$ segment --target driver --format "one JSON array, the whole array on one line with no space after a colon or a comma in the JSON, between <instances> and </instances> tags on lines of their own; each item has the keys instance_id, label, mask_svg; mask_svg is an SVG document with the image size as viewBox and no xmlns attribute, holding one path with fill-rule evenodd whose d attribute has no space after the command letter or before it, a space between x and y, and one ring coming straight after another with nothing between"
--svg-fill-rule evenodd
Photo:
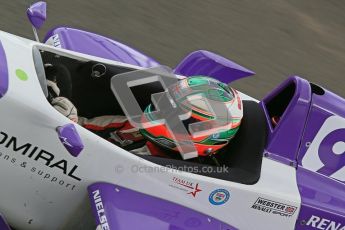
<instances>
[{"instance_id":1,"label":"driver","mask_svg":"<svg viewBox=\"0 0 345 230\"><path fill-rule=\"evenodd\" d=\"M125 116L119 115L111 115L95 117L90 119L78 116L78 110L69 99L65 97L61 97L59 88L53 78L47 81L48 88L50 95L54 95L50 101L53 107L62 114L71 120L113 143L137 154L146 155L151 155L165 157L171 157L171 153L178 152L176 145L170 132L164 124L144 129L139 129L134 127L130 124ZM203 76L195 76L181 80L174 88L173 94L176 93L175 98L179 97L181 92L192 92L196 91L203 96L201 99L190 101L186 100L186 94L182 99L177 101L180 105L187 107L191 110L191 117L183 122L187 130L189 124L202 121L207 121L216 119L215 115L207 106L202 98L206 97L210 103L222 103L231 116L226 118L227 125L223 129L216 133L211 133L195 138L191 137L200 157L213 157L221 149L228 144L237 132L240 126L243 115L243 107L241 99L236 91L225 84L211 78ZM153 111L153 106L151 103L145 110L143 117L146 121L154 122ZM211 89L206 86L213 85ZM145 141L144 147L136 148L142 146ZM136 146L135 143L142 143Z\"/></svg>"},{"instance_id":2,"label":"driver","mask_svg":"<svg viewBox=\"0 0 345 230\"><path fill-rule=\"evenodd\" d=\"M49 90L53 90L57 96L52 99L51 102L52 106L59 112L74 122L91 131L105 139L119 146L124 147L128 147L136 142L140 142L144 140L138 129L130 125L125 116L119 115L109 115L101 116L89 119L84 117L78 116L78 112L76 107L74 105L68 98L59 96L59 89L56 83L49 80L47 81Z\"/></svg>"}]
</instances>

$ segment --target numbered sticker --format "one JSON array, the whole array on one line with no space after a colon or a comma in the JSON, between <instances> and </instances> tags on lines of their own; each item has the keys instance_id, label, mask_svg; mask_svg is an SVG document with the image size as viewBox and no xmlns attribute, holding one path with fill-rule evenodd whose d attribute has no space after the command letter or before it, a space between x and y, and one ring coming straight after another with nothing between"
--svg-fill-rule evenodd
<instances>
[{"instance_id":1,"label":"numbered sticker","mask_svg":"<svg viewBox=\"0 0 345 230\"><path fill-rule=\"evenodd\" d=\"M331 177L338 180L345 182L345 119L341 117L335 116L330 116L324 123L315 137L302 160L302 165L306 168L311 170Z\"/></svg>"}]
</instances>

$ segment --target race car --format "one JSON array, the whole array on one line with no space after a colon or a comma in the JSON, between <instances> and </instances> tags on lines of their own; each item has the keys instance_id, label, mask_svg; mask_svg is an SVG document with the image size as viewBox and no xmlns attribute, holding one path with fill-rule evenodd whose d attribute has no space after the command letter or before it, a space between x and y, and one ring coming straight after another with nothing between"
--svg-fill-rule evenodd
<instances>
[{"instance_id":1,"label":"race car","mask_svg":"<svg viewBox=\"0 0 345 230\"><path fill-rule=\"evenodd\" d=\"M30 40L0 31L0 229L114 229L186 230L285 229L310 229L345 230L345 100L326 89L297 76L291 76L260 101L240 92L234 91L242 100L235 105L244 113L236 134L220 151L205 160L205 156L177 154L173 156L167 148L157 154L144 154L146 139L128 141L125 136L115 144L97 133L90 127L82 126L57 110L50 99L48 65L59 66L58 74L62 79L58 84L60 93L78 109L78 116L88 119L106 115L126 117L132 124L143 119L144 109L151 104L160 105L156 95L166 95L166 87L191 79L195 76L206 76L227 84L245 77L253 76L254 72L212 52L201 50L189 54L172 70L136 50L116 41L93 33L66 27L57 27L48 32L42 44L38 39L37 31L46 19L46 3L40 1L30 6L27 12L37 41ZM134 109L126 104L137 105L143 114L132 117ZM175 100L167 100L165 104L173 111L177 108ZM163 140L155 138L155 142L167 145Z\"/></svg>"}]
</instances>

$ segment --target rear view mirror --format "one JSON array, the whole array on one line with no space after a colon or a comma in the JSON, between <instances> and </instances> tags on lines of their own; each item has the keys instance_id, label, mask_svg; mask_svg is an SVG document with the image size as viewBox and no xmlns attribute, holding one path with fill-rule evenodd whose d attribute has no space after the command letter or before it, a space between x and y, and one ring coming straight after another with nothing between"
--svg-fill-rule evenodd
<instances>
[{"instance_id":1,"label":"rear view mirror","mask_svg":"<svg viewBox=\"0 0 345 230\"><path fill-rule=\"evenodd\" d=\"M27 15L33 27L34 27L37 29L38 29L42 26L46 19L46 2L40 1L30 6L27 10Z\"/></svg>"},{"instance_id":2,"label":"rear view mirror","mask_svg":"<svg viewBox=\"0 0 345 230\"><path fill-rule=\"evenodd\" d=\"M35 3L28 8L26 12L29 20L31 24L32 25L36 40L39 41L36 29L39 29L44 23L46 19L46 6L47 6L46 2L41 1L36 3Z\"/></svg>"}]
</instances>

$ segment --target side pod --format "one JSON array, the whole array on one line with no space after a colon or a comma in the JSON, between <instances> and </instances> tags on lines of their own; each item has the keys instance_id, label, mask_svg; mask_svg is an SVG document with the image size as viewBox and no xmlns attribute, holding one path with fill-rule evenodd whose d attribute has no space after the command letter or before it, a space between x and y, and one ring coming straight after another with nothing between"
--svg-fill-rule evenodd
<instances>
[{"instance_id":1,"label":"side pod","mask_svg":"<svg viewBox=\"0 0 345 230\"><path fill-rule=\"evenodd\" d=\"M228 230L235 230L237 229L218 220L183 206L158 198L141 193L112 184L106 183L96 183L88 186L88 191L93 213L96 220L96 224L102 229L118 230L133 229L168 230L207 230L211 229Z\"/></svg>"}]
</instances>

